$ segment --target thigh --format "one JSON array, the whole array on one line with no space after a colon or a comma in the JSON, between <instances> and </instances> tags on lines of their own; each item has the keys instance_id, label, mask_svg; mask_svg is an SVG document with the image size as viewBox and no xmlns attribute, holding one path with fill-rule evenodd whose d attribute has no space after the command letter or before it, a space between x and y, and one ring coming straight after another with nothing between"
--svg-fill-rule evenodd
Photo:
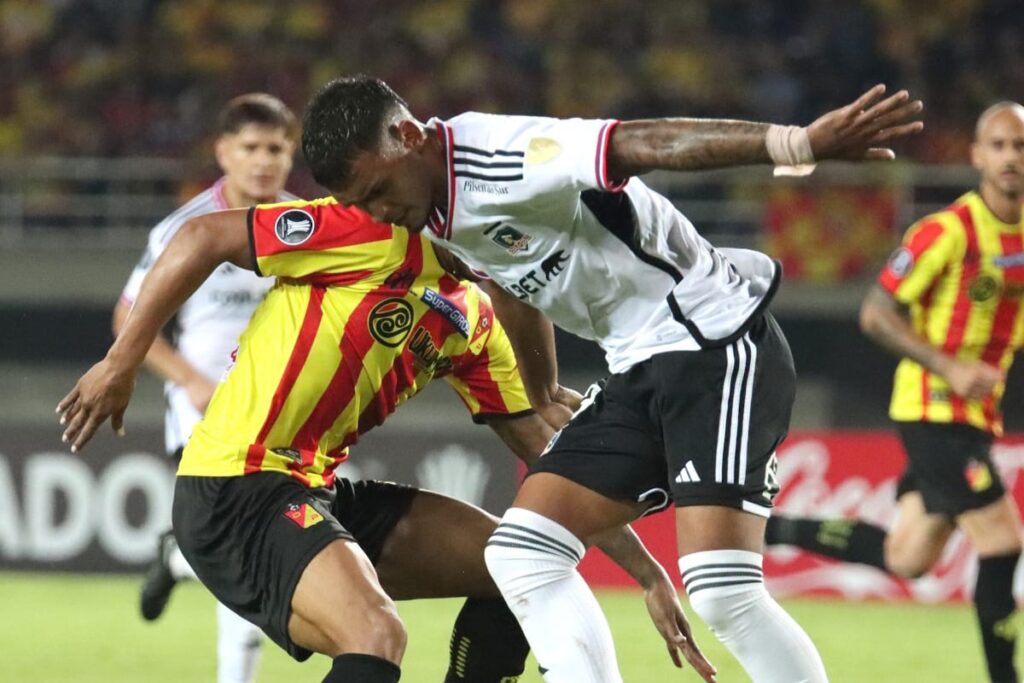
<instances>
[{"instance_id":1,"label":"thigh","mask_svg":"<svg viewBox=\"0 0 1024 683\"><path fill-rule=\"evenodd\" d=\"M383 544L375 565L381 583L389 595L398 600L407 599L445 597L499 597L498 592L485 566L483 556L486 541L497 526L497 518L482 510L467 503L429 491L417 491L407 511L395 525Z\"/></svg>"},{"instance_id":2,"label":"thigh","mask_svg":"<svg viewBox=\"0 0 1024 683\"><path fill-rule=\"evenodd\" d=\"M898 426L908 460L907 475L901 488L905 490L911 486L919 492L928 513L947 515L951 520L967 511L983 508L999 500L1006 493L990 455L992 436L966 424L946 424L922 422L900 422Z\"/></svg>"},{"instance_id":3,"label":"thigh","mask_svg":"<svg viewBox=\"0 0 1024 683\"><path fill-rule=\"evenodd\" d=\"M1020 517L1016 504L1009 495L1004 495L1002 498L984 507L962 513L957 519L957 525L969 539L976 552L981 556L1001 555L1021 551L1020 534L1021 530Z\"/></svg>"},{"instance_id":4,"label":"thigh","mask_svg":"<svg viewBox=\"0 0 1024 683\"><path fill-rule=\"evenodd\" d=\"M268 636L295 658L301 660L310 657L310 650L293 642L287 633L293 593L306 567L317 554L334 541L353 537L331 513L332 490L307 488L285 475L266 472L237 477L179 477L176 484L173 514L174 530L181 550L199 578L221 603L266 632Z\"/></svg>"},{"instance_id":5,"label":"thigh","mask_svg":"<svg viewBox=\"0 0 1024 683\"><path fill-rule=\"evenodd\" d=\"M795 389L795 374L788 345L773 318L766 313L740 338L721 348L661 354L652 358L659 383L657 403L672 493L677 506L724 506L768 517L778 490L776 448L787 434Z\"/></svg>"},{"instance_id":6,"label":"thigh","mask_svg":"<svg viewBox=\"0 0 1024 683\"><path fill-rule=\"evenodd\" d=\"M654 393L650 361L633 366L627 373L612 376L605 382L593 385L586 394L581 407L566 426L556 434L543 455L531 465L524 486L531 484L531 489L564 485L548 483L543 486L530 483L537 475L546 474L569 481L602 497L629 505L638 503L650 513L663 509L670 503L663 448L658 427L650 418Z\"/></svg>"},{"instance_id":7,"label":"thigh","mask_svg":"<svg viewBox=\"0 0 1024 683\"><path fill-rule=\"evenodd\" d=\"M372 563L356 542L339 538L321 549L306 565L293 591L287 629L289 638L296 646L333 657L346 652L366 652L366 631L371 629L366 616L381 613L397 614L393 603L380 585Z\"/></svg>"}]
</instances>

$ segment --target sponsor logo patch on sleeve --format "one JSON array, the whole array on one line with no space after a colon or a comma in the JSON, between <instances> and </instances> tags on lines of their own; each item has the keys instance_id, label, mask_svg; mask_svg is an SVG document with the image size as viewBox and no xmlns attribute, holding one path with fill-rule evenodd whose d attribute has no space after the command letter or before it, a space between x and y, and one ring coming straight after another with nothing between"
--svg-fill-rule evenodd
<instances>
[{"instance_id":1,"label":"sponsor logo patch on sleeve","mask_svg":"<svg viewBox=\"0 0 1024 683\"><path fill-rule=\"evenodd\" d=\"M293 246L306 242L313 234L315 230L315 222L311 214L303 210L297 209L292 209L280 214L275 223L275 234L282 243Z\"/></svg>"},{"instance_id":2,"label":"sponsor logo patch on sleeve","mask_svg":"<svg viewBox=\"0 0 1024 683\"><path fill-rule=\"evenodd\" d=\"M887 266L892 274L899 278L905 277L911 270L914 264L914 254L908 247L900 247L894 251L887 262Z\"/></svg>"}]
</instances>

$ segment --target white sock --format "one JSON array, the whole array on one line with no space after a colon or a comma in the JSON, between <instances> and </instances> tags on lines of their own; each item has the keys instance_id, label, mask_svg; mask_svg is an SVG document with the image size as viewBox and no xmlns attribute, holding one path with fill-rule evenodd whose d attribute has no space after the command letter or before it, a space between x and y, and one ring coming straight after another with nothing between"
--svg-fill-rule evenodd
<instances>
[{"instance_id":1,"label":"white sock","mask_svg":"<svg viewBox=\"0 0 1024 683\"><path fill-rule=\"evenodd\" d=\"M585 552L585 546L566 529L545 517L524 509L512 508L507 511L485 547L485 559L489 572L524 631L547 683L621 683L612 637L605 618L593 594L575 568Z\"/></svg>"},{"instance_id":2,"label":"white sock","mask_svg":"<svg viewBox=\"0 0 1024 683\"><path fill-rule=\"evenodd\" d=\"M167 563L173 577L177 580L187 579L192 580L196 580L197 578L195 573L181 552L176 544L168 556Z\"/></svg>"},{"instance_id":3,"label":"white sock","mask_svg":"<svg viewBox=\"0 0 1024 683\"><path fill-rule=\"evenodd\" d=\"M762 557L759 553L737 550L715 550L694 553L680 558L679 567L691 606L735 657L755 683L827 683L827 676L822 661L813 643L804 631L770 596L764 586L762 571Z\"/></svg>"},{"instance_id":4,"label":"white sock","mask_svg":"<svg viewBox=\"0 0 1024 683\"><path fill-rule=\"evenodd\" d=\"M252 683L255 679L262 648L262 634L259 628L242 618L219 602L217 606L218 622L218 683Z\"/></svg>"}]
</instances>

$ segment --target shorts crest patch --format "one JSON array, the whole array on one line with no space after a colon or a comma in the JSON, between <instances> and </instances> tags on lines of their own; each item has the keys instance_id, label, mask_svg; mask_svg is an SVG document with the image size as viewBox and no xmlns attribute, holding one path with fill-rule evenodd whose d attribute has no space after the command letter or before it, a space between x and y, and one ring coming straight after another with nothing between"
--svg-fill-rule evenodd
<instances>
[{"instance_id":1,"label":"shorts crest patch","mask_svg":"<svg viewBox=\"0 0 1024 683\"><path fill-rule=\"evenodd\" d=\"M317 510L307 503L299 505L299 504L292 503L287 506L284 516L303 529L307 529L323 521L324 517Z\"/></svg>"},{"instance_id":2,"label":"shorts crest patch","mask_svg":"<svg viewBox=\"0 0 1024 683\"><path fill-rule=\"evenodd\" d=\"M991 471L986 463L971 459L964 470L965 478L971 490L975 492L981 492L991 487L993 483L993 479Z\"/></svg>"}]
</instances>

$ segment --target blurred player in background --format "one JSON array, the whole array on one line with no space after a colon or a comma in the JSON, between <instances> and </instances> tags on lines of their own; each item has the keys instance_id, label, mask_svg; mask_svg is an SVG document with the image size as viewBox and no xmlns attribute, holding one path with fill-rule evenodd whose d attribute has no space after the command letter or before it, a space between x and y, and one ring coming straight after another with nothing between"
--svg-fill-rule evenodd
<instances>
[{"instance_id":1,"label":"blurred player in background","mask_svg":"<svg viewBox=\"0 0 1024 683\"><path fill-rule=\"evenodd\" d=\"M1021 549L1019 512L991 460L991 444L1004 431L1000 404L1007 372L1024 338L1024 224L1021 207L1024 200L1024 106L1005 101L987 109L977 122L971 162L981 173L980 186L940 212L925 217L910 227L900 248L895 251L861 308L861 327L868 336L902 358L895 376L889 415L897 424L909 460L898 487L898 518L889 531L855 520L819 520L776 517L768 524L768 543L789 544L839 560L867 564L908 579L922 576L938 561L952 532L959 527L979 555L974 599L990 679L999 683L1018 681L1013 659L1017 632L1012 584Z\"/></svg>"},{"instance_id":2,"label":"blurred player in background","mask_svg":"<svg viewBox=\"0 0 1024 683\"><path fill-rule=\"evenodd\" d=\"M336 480L334 471L361 434L374 427L434 377L446 377L477 420L487 423L521 458L533 462L580 398L556 386L549 391L566 399L530 407L512 349L485 293L445 272L461 267L445 251L440 253L420 235L373 221L365 214L330 200L286 203L207 215L186 223L147 278L131 318L104 361L92 368L60 406L74 452L109 415L119 429L141 355L168 315L224 260L279 278L240 339L236 361L185 448L176 481L174 531L196 574L223 602L257 624L292 656L302 661L314 650L334 658L326 682L397 681L406 636L391 599L468 596L453 633L448 683L505 683L521 674L529 646L484 566L483 549L498 520L475 508L449 498L393 484ZM614 532L602 547L644 587L647 606L677 665L681 651L709 682L714 671L695 647L671 580L628 528Z\"/></svg>"},{"instance_id":3,"label":"blurred player in background","mask_svg":"<svg viewBox=\"0 0 1024 683\"><path fill-rule=\"evenodd\" d=\"M146 274L172 238L189 218L211 212L295 198L283 190L292 167L299 126L293 113L279 99L259 92L231 99L218 115L215 156L224 176L158 224L150 233L147 250L131 275L113 312L114 333L122 331ZM158 335L146 356L146 366L166 381L165 443L168 454L178 461L192 431L201 418L237 344L238 337L274 281L225 262L177 311L171 339ZM218 683L248 683L254 679L261 646L260 630L225 607L218 604ZM141 612L146 621L160 617L177 580L196 578L169 531L160 538L156 558L148 571L141 591Z\"/></svg>"}]
</instances>

